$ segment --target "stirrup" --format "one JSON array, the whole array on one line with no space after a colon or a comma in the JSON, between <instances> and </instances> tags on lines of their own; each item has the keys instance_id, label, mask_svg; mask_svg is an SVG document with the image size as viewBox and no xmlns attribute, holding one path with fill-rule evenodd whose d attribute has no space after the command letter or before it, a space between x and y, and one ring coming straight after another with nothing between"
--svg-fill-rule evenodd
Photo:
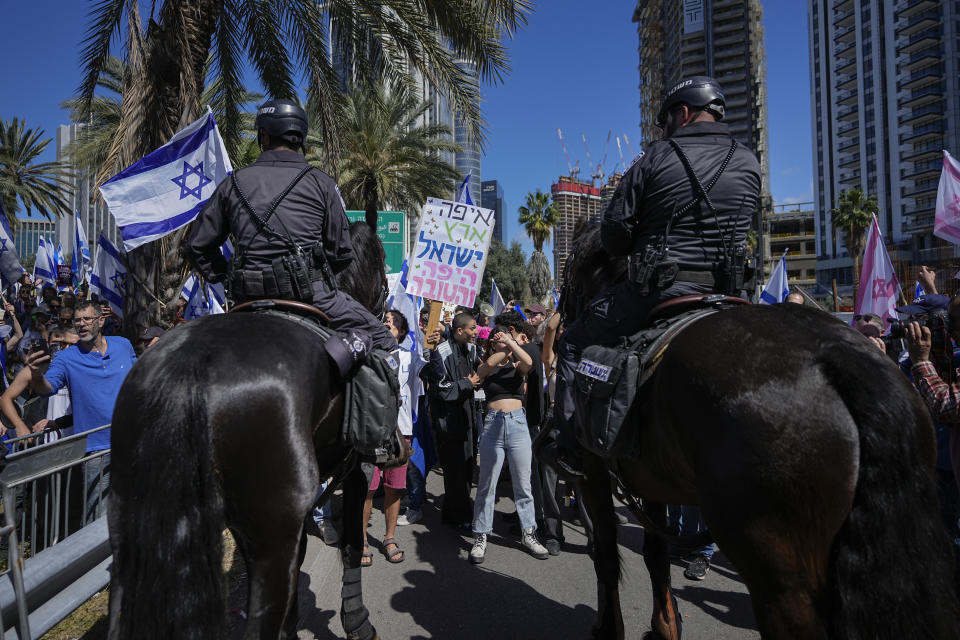
<instances>
[{"instance_id":1,"label":"stirrup","mask_svg":"<svg viewBox=\"0 0 960 640\"><path fill-rule=\"evenodd\" d=\"M559 451L555 461L560 470L567 474L576 478L587 478L586 472L582 469L582 465L577 463L583 461L571 459L577 456L568 449L561 448Z\"/></svg>"}]
</instances>

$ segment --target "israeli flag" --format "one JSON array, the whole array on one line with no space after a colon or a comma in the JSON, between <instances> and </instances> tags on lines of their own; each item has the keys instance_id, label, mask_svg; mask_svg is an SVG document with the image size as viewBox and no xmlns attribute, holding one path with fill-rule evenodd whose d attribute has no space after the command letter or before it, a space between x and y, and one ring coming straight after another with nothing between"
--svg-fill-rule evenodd
<instances>
[{"instance_id":1,"label":"israeli flag","mask_svg":"<svg viewBox=\"0 0 960 640\"><path fill-rule=\"evenodd\" d=\"M40 236L35 261L33 275L34 281L41 281L46 282L52 285L56 285L56 270L52 248L48 248L47 243L43 236Z\"/></svg>"},{"instance_id":2,"label":"israeli flag","mask_svg":"<svg viewBox=\"0 0 960 640\"><path fill-rule=\"evenodd\" d=\"M185 296L188 302L184 312L184 319L189 320L205 316L225 313L225 293L223 285L219 283L215 284L205 283L202 288L200 280L196 275L192 274L185 283L182 292L187 291L189 295Z\"/></svg>"},{"instance_id":3,"label":"israeli flag","mask_svg":"<svg viewBox=\"0 0 960 640\"><path fill-rule=\"evenodd\" d=\"M553 290L554 309L558 309L559 307L560 295L559 290L555 287Z\"/></svg>"},{"instance_id":4,"label":"israeli flag","mask_svg":"<svg viewBox=\"0 0 960 640\"><path fill-rule=\"evenodd\" d=\"M85 274L91 261L91 257L85 232L78 212L75 215L75 233L73 253L71 266L75 285L79 285L84 279Z\"/></svg>"},{"instance_id":5,"label":"israeli flag","mask_svg":"<svg viewBox=\"0 0 960 640\"><path fill-rule=\"evenodd\" d=\"M773 272L766 286L760 296L759 304L769 304L782 303L789 293L785 257L787 252L785 251Z\"/></svg>"},{"instance_id":6,"label":"israeli flag","mask_svg":"<svg viewBox=\"0 0 960 640\"><path fill-rule=\"evenodd\" d=\"M474 203L471 196L470 189L471 172L468 173L458 189L457 198L457 202L464 203L473 207Z\"/></svg>"},{"instance_id":7,"label":"israeli flag","mask_svg":"<svg viewBox=\"0 0 960 640\"><path fill-rule=\"evenodd\" d=\"M24 271L19 261L13 238L13 233L9 225L2 203L0 201L0 275L5 286L11 286L18 281Z\"/></svg>"},{"instance_id":8,"label":"israeli flag","mask_svg":"<svg viewBox=\"0 0 960 640\"><path fill-rule=\"evenodd\" d=\"M119 251L102 233L98 239L92 274L90 282L90 292L95 293L103 300L108 302L116 315L122 319L123 315L123 301L127 271L126 267Z\"/></svg>"},{"instance_id":9,"label":"israeli flag","mask_svg":"<svg viewBox=\"0 0 960 640\"><path fill-rule=\"evenodd\" d=\"M491 295L491 305L494 311L494 316L498 316L502 313L505 307L505 303L500 293L494 280L492 280Z\"/></svg>"},{"instance_id":10,"label":"israeli flag","mask_svg":"<svg viewBox=\"0 0 960 640\"><path fill-rule=\"evenodd\" d=\"M124 247L127 251L162 237L194 220L213 193L217 185L233 171L231 163L211 112L208 106L207 114L176 134L167 144L152 152L106 182L100 191L120 229Z\"/></svg>"},{"instance_id":11,"label":"israeli flag","mask_svg":"<svg viewBox=\"0 0 960 640\"><path fill-rule=\"evenodd\" d=\"M386 304L388 309L394 309L402 313L407 322L409 328L408 335L400 341L401 346L411 351L411 357L409 377L411 390L411 404L413 421L417 420L417 399L422 393L422 387L419 376L420 369L426 364L422 354L423 346L419 338L419 309L416 298L406 293L408 269L408 262L405 258L399 274L388 274L388 280L391 284Z\"/></svg>"},{"instance_id":12,"label":"israeli flag","mask_svg":"<svg viewBox=\"0 0 960 640\"><path fill-rule=\"evenodd\" d=\"M924 295L924 290L922 286L919 282L920 281L916 281L915 286L915 291L914 300L915 300L921 297L920 296Z\"/></svg>"}]
</instances>

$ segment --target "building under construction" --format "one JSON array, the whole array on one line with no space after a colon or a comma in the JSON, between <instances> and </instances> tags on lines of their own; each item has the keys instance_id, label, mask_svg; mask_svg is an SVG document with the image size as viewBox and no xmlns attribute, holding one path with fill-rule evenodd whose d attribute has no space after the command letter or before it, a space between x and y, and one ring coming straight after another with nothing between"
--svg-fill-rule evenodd
<instances>
[{"instance_id":1,"label":"building under construction","mask_svg":"<svg viewBox=\"0 0 960 640\"><path fill-rule=\"evenodd\" d=\"M601 190L590 183L581 181L575 175L561 176L551 189L553 201L558 211L559 219L554 231L553 252L554 280L557 285L562 283L563 270L572 247L575 229L580 222L598 219L601 213Z\"/></svg>"},{"instance_id":2,"label":"building under construction","mask_svg":"<svg viewBox=\"0 0 960 640\"><path fill-rule=\"evenodd\" d=\"M716 78L723 88L726 100L725 122L729 124L732 135L755 151L762 167L763 179L762 194L769 194L768 134L766 112L766 71L762 9L759 0L638 0L632 20L638 24L641 128L643 147L660 138L663 132L654 124L665 92L682 79L696 75L706 75Z\"/></svg>"}]
</instances>

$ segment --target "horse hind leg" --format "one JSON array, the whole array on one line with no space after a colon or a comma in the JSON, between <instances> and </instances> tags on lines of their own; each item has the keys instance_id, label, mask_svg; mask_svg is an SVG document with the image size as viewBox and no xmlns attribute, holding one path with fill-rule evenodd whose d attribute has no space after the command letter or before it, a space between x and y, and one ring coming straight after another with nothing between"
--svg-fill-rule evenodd
<instances>
[{"instance_id":1,"label":"horse hind leg","mask_svg":"<svg viewBox=\"0 0 960 640\"><path fill-rule=\"evenodd\" d=\"M653 595L653 610L651 618L651 637L655 639L672 640L680 640L682 629L682 623L676 598L672 593L670 569L669 546L665 540L653 532L644 530L643 555L644 561L650 576ZM647 503L645 507L648 514L655 523L666 529L666 506L658 503Z\"/></svg>"},{"instance_id":2,"label":"horse hind leg","mask_svg":"<svg viewBox=\"0 0 960 640\"><path fill-rule=\"evenodd\" d=\"M248 616L243 638L247 640L275 640L282 637L296 638L296 607L303 527L303 522L296 518L297 527L287 526L288 531L276 531L271 535L262 535L254 545L248 541L243 545L247 562L249 585Z\"/></svg>"},{"instance_id":3,"label":"horse hind leg","mask_svg":"<svg viewBox=\"0 0 960 640\"><path fill-rule=\"evenodd\" d=\"M592 455L584 454L584 469L588 476L578 482L579 496L583 501L594 528L592 553L598 588L598 618L592 632L594 638L598 640L622 640L625 634L619 596L620 562L617 538L617 524L607 471L601 459Z\"/></svg>"}]
</instances>

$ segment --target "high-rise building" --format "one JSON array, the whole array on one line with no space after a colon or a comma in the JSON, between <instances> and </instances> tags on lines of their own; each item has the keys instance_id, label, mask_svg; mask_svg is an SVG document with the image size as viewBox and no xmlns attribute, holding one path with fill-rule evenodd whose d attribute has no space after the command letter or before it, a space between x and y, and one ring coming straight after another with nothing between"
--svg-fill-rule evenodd
<instances>
[{"instance_id":1,"label":"high-rise building","mask_svg":"<svg viewBox=\"0 0 960 640\"><path fill-rule=\"evenodd\" d=\"M505 199L502 186L495 180L486 180L481 183L481 207L495 211L495 224L493 232L493 237L501 242L505 242L505 220L504 216L507 215Z\"/></svg>"},{"instance_id":2,"label":"high-rise building","mask_svg":"<svg viewBox=\"0 0 960 640\"><path fill-rule=\"evenodd\" d=\"M622 177L621 173L615 171L607 178L607 182L600 187L600 195L601 199L599 207L599 212L601 216L606 209L609 203L612 199L614 193L619 184Z\"/></svg>"},{"instance_id":3,"label":"high-rise building","mask_svg":"<svg viewBox=\"0 0 960 640\"><path fill-rule=\"evenodd\" d=\"M482 173L481 156L478 141L469 135L469 128L461 117L457 116L455 120L455 142L462 147L462 151L456 153L455 160L456 169L462 177L471 176L471 185L482 185ZM475 89L479 90L479 74L475 64L465 60L458 60L456 65L472 79ZM474 103L475 108L479 113L480 107L479 97Z\"/></svg>"},{"instance_id":4,"label":"high-rise building","mask_svg":"<svg viewBox=\"0 0 960 640\"><path fill-rule=\"evenodd\" d=\"M903 262L955 268L957 248L934 237L932 233L942 150L960 150L960 2L953 0L807 0L810 46L813 161L819 283L827 287L835 277L841 285L852 283L852 260L843 244L843 237L833 231L830 211L843 191L856 188L878 197L880 228L895 264Z\"/></svg>"},{"instance_id":5,"label":"high-rise building","mask_svg":"<svg viewBox=\"0 0 960 640\"><path fill-rule=\"evenodd\" d=\"M553 251L554 281L558 283L562 282L564 268L572 247L575 229L579 223L598 219L600 215L600 204L601 198L600 189L571 176L561 176L551 188L553 200L558 212L559 219L554 231Z\"/></svg>"},{"instance_id":6,"label":"high-rise building","mask_svg":"<svg viewBox=\"0 0 960 640\"><path fill-rule=\"evenodd\" d=\"M782 256L786 256L787 276L790 285L808 287L815 284L816 260L814 213L813 203L808 202L795 204L775 205L763 217L763 240L765 272L760 282L764 285Z\"/></svg>"},{"instance_id":7,"label":"high-rise building","mask_svg":"<svg viewBox=\"0 0 960 640\"><path fill-rule=\"evenodd\" d=\"M55 221L38 218L17 218L17 226L14 230L14 245L19 259L22 263L36 254L41 235L48 241L55 238Z\"/></svg>"},{"instance_id":8,"label":"high-rise building","mask_svg":"<svg viewBox=\"0 0 960 640\"><path fill-rule=\"evenodd\" d=\"M116 223L102 199L98 195L94 185L94 177L85 172L75 174L67 179L73 187L65 197L71 208L56 219L55 241L63 246L64 253L72 255L73 250L76 219L75 212L79 214L93 257L97 239L101 232L117 246L120 247L120 235ZM57 161L69 162L69 145L76 140L82 124L59 125L57 132Z\"/></svg>"},{"instance_id":9,"label":"high-rise building","mask_svg":"<svg viewBox=\"0 0 960 640\"><path fill-rule=\"evenodd\" d=\"M766 111L766 71L762 9L759 0L638 0L632 20L638 24L639 47L640 99L642 146L663 137L655 122L665 92L681 80L697 74L714 77L722 86L726 101L724 122L728 123L732 135L755 152L761 164L764 196L769 193L768 133Z\"/></svg>"}]
</instances>

